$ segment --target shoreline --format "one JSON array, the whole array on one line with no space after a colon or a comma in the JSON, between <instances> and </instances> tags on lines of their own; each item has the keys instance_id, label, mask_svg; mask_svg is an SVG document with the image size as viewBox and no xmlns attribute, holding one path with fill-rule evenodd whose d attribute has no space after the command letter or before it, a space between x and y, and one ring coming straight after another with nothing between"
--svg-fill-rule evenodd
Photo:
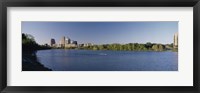
<instances>
[{"instance_id":1,"label":"shoreline","mask_svg":"<svg viewBox=\"0 0 200 93\"><path fill-rule=\"evenodd\" d=\"M35 54L34 53L30 54L32 53L25 53L27 54L23 54L22 57L22 71L51 71L53 70L46 67L42 64L39 62L38 61Z\"/></svg>"},{"instance_id":2,"label":"shoreline","mask_svg":"<svg viewBox=\"0 0 200 93\"><path fill-rule=\"evenodd\" d=\"M56 49L60 50L58 49L63 50L85 50L98 51L124 51L137 52L164 52L166 51L179 52L177 51L178 49L173 50L175 49L164 50L160 51L150 50L100 50L86 49L73 49L59 48L52 48L50 49L44 49L47 50L56 50ZM38 50L37 49L37 51L38 51Z\"/></svg>"}]
</instances>

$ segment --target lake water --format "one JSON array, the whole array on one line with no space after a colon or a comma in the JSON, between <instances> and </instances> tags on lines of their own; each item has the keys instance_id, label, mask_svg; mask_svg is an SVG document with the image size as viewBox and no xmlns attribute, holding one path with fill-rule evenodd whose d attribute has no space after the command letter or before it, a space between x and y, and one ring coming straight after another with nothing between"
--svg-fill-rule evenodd
<instances>
[{"instance_id":1,"label":"lake water","mask_svg":"<svg viewBox=\"0 0 200 93\"><path fill-rule=\"evenodd\" d=\"M40 50L36 53L38 61L42 63L44 66L49 68L55 71L178 71L178 54L177 52L167 51L160 52L148 51L116 51L100 50L96 51L90 50L74 50L56 49L53 49L49 50Z\"/></svg>"}]
</instances>

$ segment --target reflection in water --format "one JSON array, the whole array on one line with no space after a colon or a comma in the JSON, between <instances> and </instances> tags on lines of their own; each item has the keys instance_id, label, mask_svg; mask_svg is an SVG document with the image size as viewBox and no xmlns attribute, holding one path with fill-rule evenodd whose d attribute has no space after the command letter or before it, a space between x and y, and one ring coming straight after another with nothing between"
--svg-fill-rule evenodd
<instances>
[{"instance_id":1,"label":"reflection in water","mask_svg":"<svg viewBox=\"0 0 200 93\"><path fill-rule=\"evenodd\" d=\"M53 70L58 71L177 71L178 69L178 53L176 52L167 51L161 52L147 51L143 52L139 51L111 51L103 50L99 51L87 50L72 50L56 49L52 49L50 50L41 50L37 51L37 57L42 64L47 67Z\"/></svg>"}]
</instances>

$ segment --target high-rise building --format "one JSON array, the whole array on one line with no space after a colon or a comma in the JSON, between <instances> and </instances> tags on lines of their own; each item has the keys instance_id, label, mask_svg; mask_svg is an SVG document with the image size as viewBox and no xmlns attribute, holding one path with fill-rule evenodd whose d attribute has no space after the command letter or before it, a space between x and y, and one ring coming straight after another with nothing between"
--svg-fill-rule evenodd
<instances>
[{"instance_id":1,"label":"high-rise building","mask_svg":"<svg viewBox=\"0 0 200 93\"><path fill-rule=\"evenodd\" d=\"M174 48L178 48L178 32L174 34L174 39L173 46Z\"/></svg>"},{"instance_id":2,"label":"high-rise building","mask_svg":"<svg viewBox=\"0 0 200 93\"><path fill-rule=\"evenodd\" d=\"M76 43L78 42L70 39L70 38L63 36L59 42L59 43L58 47L56 44L56 47L65 48L76 48L78 43Z\"/></svg>"},{"instance_id":3,"label":"high-rise building","mask_svg":"<svg viewBox=\"0 0 200 93\"><path fill-rule=\"evenodd\" d=\"M72 45L73 44L77 45L78 44L77 41L72 41Z\"/></svg>"},{"instance_id":4,"label":"high-rise building","mask_svg":"<svg viewBox=\"0 0 200 93\"><path fill-rule=\"evenodd\" d=\"M51 47L56 44L55 39L52 38L50 42L50 45Z\"/></svg>"},{"instance_id":5,"label":"high-rise building","mask_svg":"<svg viewBox=\"0 0 200 93\"><path fill-rule=\"evenodd\" d=\"M70 44L71 41L70 38L67 37L65 40L65 44Z\"/></svg>"},{"instance_id":6,"label":"high-rise building","mask_svg":"<svg viewBox=\"0 0 200 93\"><path fill-rule=\"evenodd\" d=\"M65 37L64 35L61 39L60 43L60 47L65 47Z\"/></svg>"}]
</instances>

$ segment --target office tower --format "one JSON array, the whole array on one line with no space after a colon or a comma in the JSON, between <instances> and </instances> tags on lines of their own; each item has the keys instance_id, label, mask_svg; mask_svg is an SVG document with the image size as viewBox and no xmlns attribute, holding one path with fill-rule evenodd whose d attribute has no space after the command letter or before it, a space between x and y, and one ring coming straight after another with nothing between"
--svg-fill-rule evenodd
<instances>
[{"instance_id":1,"label":"office tower","mask_svg":"<svg viewBox=\"0 0 200 93\"><path fill-rule=\"evenodd\" d=\"M51 47L56 44L55 39L52 38L50 42L50 45Z\"/></svg>"},{"instance_id":2,"label":"office tower","mask_svg":"<svg viewBox=\"0 0 200 93\"><path fill-rule=\"evenodd\" d=\"M178 48L178 33L175 33L174 36L174 41L173 46L174 48Z\"/></svg>"}]
</instances>

